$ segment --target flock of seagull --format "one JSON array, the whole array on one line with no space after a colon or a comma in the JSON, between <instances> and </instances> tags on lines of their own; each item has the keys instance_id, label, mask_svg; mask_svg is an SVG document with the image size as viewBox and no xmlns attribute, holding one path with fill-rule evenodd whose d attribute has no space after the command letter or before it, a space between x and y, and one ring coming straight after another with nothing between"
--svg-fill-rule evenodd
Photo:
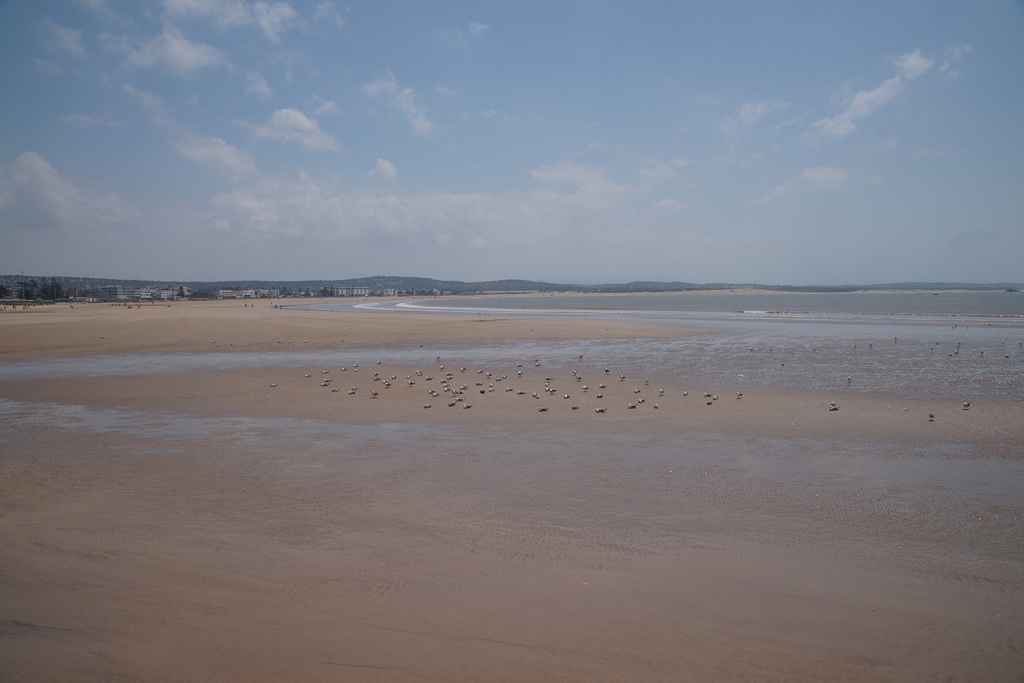
<instances>
[{"instance_id":1,"label":"flock of seagull","mask_svg":"<svg viewBox=\"0 0 1024 683\"><path fill-rule=\"evenodd\" d=\"M359 383L350 385L346 393L351 396L368 395L370 399L377 399L381 393L397 385L413 388L419 383L428 385L425 393L428 398L422 405L423 409L433 409L436 399L450 408L469 409L473 407L472 399L498 392L540 400L544 397L560 397L568 410L579 411L585 402L596 414L603 414L623 402L625 410L636 410L647 406L656 410L661 408L660 400L666 397L665 389L650 390L650 379L644 378L639 386L633 386L627 401L608 387L608 382L627 383L627 376L621 372L613 372L610 368L596 369L601 379L594 392L578 370L571 369L571 378L562 376L562 380L571 382L568 389L556 387L556 377L544 375L543 387L529 393L516 385L524 382L537 381L530 372L524 376L523 363L516 364L513 378L506 374L483 369L470 370L462 365L456 370L447 370L439 355L436 376L416 370L400 379L399 374L387 374L376 368L370 372L369 388L360 389ZM331 369L322 369L319 376L319 385L333 393L342 391L340 387L334 386ZM352 378L361 371L358 364L334 368ZM713 406L719 399L718 395L705 391L703 395L704 405ZM547 401L537 405L537 412L547 412L557 405ZM837 412L840 408L836 401L831 401L827 407L829 412ZM971 402L965 400L961 405L963 412L971 409ZM934 422L937 416L932 412L928 412L928 422ZM542 366L540 359L535 359L532 364L536 369ZM735 391L735 399L742 399L744 395L742 391ZM680 391L681 397L689 397L689 391ZM950 355L959 354L960 344L956 348ZM305 379L313 379L313 375L306 372ZM850 384L853 379L848 376L845 383ZM270 384L271 389L278 386L276 382ZM380 368L382 361L375 363ZM605 400L607 393L611 400Z\"/></svg>"},{"instance_id":2,"label":"flock of seagull","mask_svg":"<svg viewBox=\"0 0 1024 683\"><path fill-rule=\"evenodd\" d=\"M350 382L357 378L369 377L364 382L346 385L348 396L367 396L371 401L398 387L423 390L425 398L421 408L430 409L436 405L445 405L451 409L471 410L475 401L492 394L508 394L540 401L536 407L537 412L547 412L556 407L578 412L585 404L597 414L605 414L617 406L625 410L637 410L647 406L657 411L666 397L665 388L651 389L649 377L629 383L626 374L606 368L596 370L600 380L596 383L585 381L580 371L572 368L570 376L562 376L560 380L537 369L543 366L539 358L533 361L534 370L524 371L524 364L517 363L512 375L485 369L471 370L464 366L449 370L438 356L435 374L416 369L403 376L393 372L383 372L381 360L370 371L355 364L333 368L335 375L331 377L332 369L322 369L317 376L306 372L303 377L308 380L317 379L320 387L334 393L343 391L333 380L342 372ZM704 390L702 399L705 406L714 406L720 396ZM828 409L834 412L840 408L833 400ZM742 391L735 391L735 400L745 397ZM684 398L689 397L689 391L683 390L677 394ZM533 383L529 390L521 387L525 383ZM617 384L618 388L608 389Z\"/></svg>"}]
</instances>

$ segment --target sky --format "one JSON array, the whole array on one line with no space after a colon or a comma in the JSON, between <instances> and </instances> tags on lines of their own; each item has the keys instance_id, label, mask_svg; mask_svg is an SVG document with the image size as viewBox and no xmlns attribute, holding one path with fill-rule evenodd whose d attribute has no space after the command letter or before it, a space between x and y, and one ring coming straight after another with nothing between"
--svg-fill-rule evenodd
<instances>
[{"instance_id":1,"label":"sky","mask_svg":"<svg viewBox=\"0 0 1024 683\"><path fill-rule=\"evenodd\" d=\"M923 282L1024 282L1024 4L1020 0L840 2L487 1L231 0L0 0L0 273L128 278L157 281L346 279L380 274L471 281L517 278L583 285L640 280L818 285Z\"/></svg>"}]
</instances>

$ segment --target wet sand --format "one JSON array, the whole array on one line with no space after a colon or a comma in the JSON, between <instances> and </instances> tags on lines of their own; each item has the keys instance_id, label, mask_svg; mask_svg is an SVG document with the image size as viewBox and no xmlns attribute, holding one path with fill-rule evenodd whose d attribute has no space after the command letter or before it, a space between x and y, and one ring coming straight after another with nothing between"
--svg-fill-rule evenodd
<instances>
[{"instance_id":1,"label":"wet sand","mask_svg":"<svg viewBox=\"0 0 1024 683\"><path fill-rule=\"evenodd\" d=\"M829 393L686 386L669 378L620 377L585 364L532 366L526 358L480 368L443 357L433 368L397 363L302 365L154 374L0 381L0 667L6 680L347 680L366 681L520 680L657 680L1018 681L1024 668L1024 425L1019 401L975 402L964 412L957 396L909 401L887 396L843 396L838 411L828 411ZM583 320L508 320L249 309L235 302L132 309L92 306L0 314L0 359L185 350L225 353L300 345L334 348L416 345L440 339L637 338L686 334L678 329Z\"/></svg>"}]
</instances>

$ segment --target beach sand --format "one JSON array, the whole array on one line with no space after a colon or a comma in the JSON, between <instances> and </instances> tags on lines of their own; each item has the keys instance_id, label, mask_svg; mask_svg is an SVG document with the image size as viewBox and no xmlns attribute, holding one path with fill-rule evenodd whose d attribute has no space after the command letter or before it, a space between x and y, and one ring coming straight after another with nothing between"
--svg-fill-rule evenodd
<instances>
[{"instance_id":1,"label":"beach sand","mask_svg":"<svg viewBox=\"0 0 1024 683\"><path fill-rule=\"evenodd\" d=\"M1021 488L1024 411L1019 401L976 401L965 411L958 396L908 400L890 396L844 395L833 412L829 393L683 385L679 378L620 376L582 362L552 366L520 358L483 366L444 356L430 363L303 363L284 353L257 368L3 380L0 440L0 666L4 680L303 681L594 680L1019 681L1024 667L1024 501ZM0 360L179 351L225 354L256 351L391 349L449 340L471 345L506 339L641 339L691 334L681 328L607 321L299 311L231 301L132 307L81 304L0 312Z\"/></svg>"}]
</instances>

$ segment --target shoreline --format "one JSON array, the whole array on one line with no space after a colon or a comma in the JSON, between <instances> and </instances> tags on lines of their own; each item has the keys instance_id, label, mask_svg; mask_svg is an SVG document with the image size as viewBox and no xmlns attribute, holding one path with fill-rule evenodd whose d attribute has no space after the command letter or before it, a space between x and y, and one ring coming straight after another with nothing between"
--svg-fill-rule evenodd
<instances>
[{"instance_id":1,"label":"shoreline","mask_svg":"<svg viewBox=\"0 0 1024 683\"><path fill-rule=\"evenodd\" d=\"M274 361L275 352L367 350L426 347L433 342L458 341L473 345L508 340L668 339L714 332L675 325L580 318L532 318L376 312L320 312L221 300L128 308L101 304L0 314L0 360L62 358L176 352L211 354L269 353L262 368L175 372L156 369L136 375L0 381L0 396L13 400L68 402L195 414L313 417L334 421L475 424L490 422L523 425L554 422L587 430L647 430L663 433L697 431L792 438L828 437L856 441L1001 444L1024 445L1024 401L975 399L970 410L961 409L962 395L903 398L880 393L786 389L720 381L709 387L686 382L685 377L632 377L620 381L618 368L596 368L588 362L559 361L541 369L525 358L479 363L454 356L416 366L404 361L347 368L342 359L320 366L293 355ZM839 410L828 410L834 400Z\"/></svg>"}]
</instances>

